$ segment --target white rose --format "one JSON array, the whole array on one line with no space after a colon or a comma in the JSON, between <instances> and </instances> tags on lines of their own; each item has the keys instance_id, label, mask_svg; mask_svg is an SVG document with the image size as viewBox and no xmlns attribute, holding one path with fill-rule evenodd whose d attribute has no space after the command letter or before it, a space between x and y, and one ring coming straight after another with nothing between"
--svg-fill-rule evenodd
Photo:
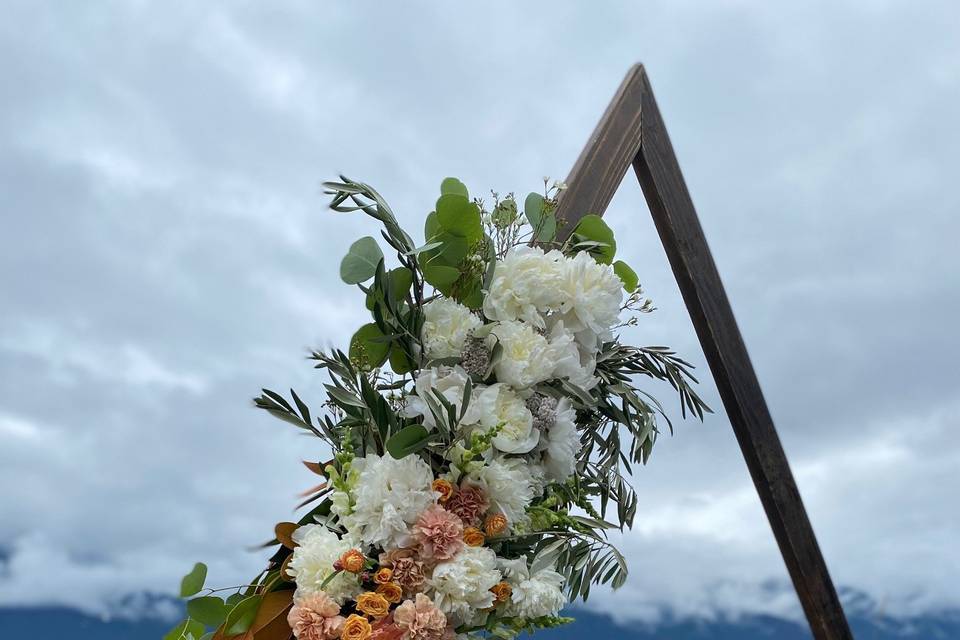
<instances>
[{"instance_id":1,"label":"white rose","mask_svg":"<svg viewBox=\"0 0 960 640\"><path fill-rule=\"evenodd\" d=\"M543 454L543 464L547 479L557 482L563 482L573 475L576 469L576 457L580 449L580 439L575 422L576 414L568 398L561 398L557 404L555 422L542 437L545 442Z\"/></svg>"},{"instance_id":2,"label":"white rose","mask_svg":"<svg viewBox=\"0 0 960 640\"><path fill-rule=\"evenodd\" d=\"M444 366L421 370L415 382L416 395L407 396L404 415L408 417L423 416L423 424L428 429L436 428L436 421L432 412L427 404L423 399L433 393L440 394L449 402L457 408L458 415L462 407L465 386L469 377L467 373L459 366L449 367ZM476 422L478 418L476 406L473 400L462 420L463 424L471 424ZM473 387L473 394L484 388L479 384Z\"/></svg>"},{"instance_id":3,"label":"white rose","mask_svg":"<svg viewBox=\"0 0 960 640\"><path fill-rule=\"evenodd\" d=\"M398 460L389 455L381 456L370 454L363 458L357 458L352 463L352 472L357 474L351 490L353 505L351 512L340 516L340 520L350 533L365 543L386 548L407 546L411 541L409 528L426 508L436 502L438 494L432 490L433 474L429 465L416 455L410 455Z\"/></svg>"},{"instance_id":4,"label":"white rose","mask_svg":"<svg viewBox=\"0 0 960 640\"><path fill-rule=\"evenodd\" d=\"M360 545L348 538L341 539L334 533L322 525L308 523L295 530L292 537L298 546L294 550L286 572L295 578L298 596L315 594L321 591L321 586L335 571L332 565L347 551ZM363 590L354 574L341 573L328 581L322 590L340 605Z\"/></svg>"},{"instance_id":5,"label":"white rose","mask_svg":"<svg viewBox=\"0 0 960 640\"><path fill-rule=\"evenodd\" d=\"M559 296L563 278L563 255L555 250L545 253L538 247L521 246L513 248L495 266L493 278L483 305L484 314L490 319L503 321L521 319L542 328L544 323L541 313L557 307L563 299Z\"/></svg>"},{"instance_id":6,"label":"white rose","mask_svg":"<svg viewBox=\"0 0 960 640\"><path fill-rule=\"evenodd\" d=\"M527 522L526 510L535 496L534 479L530 470L530 463L522 458L507 458L498 456L488 460L484 466L468 474L468 479L479 484L485 491L491 504L490 513L503 513L511 527Z\"/></svg>"},{"instance_id":7,"label":"white rose","mask_svg":"<svg viewBox=\"0 0 960 640\"><path fill-rule=\"evenodd\" d=\"M428 359L459 357L468 335L483 324L481 319L466 307L449 298L437 298L423 306L424 320L422 331L422 342L425 354Z\"/></svg>"},{"instance_id":8,"label":"white rose","mask_svg":"<svg viewBox=\"0 0 960 640\"><path fill-rule=\"evenodd\" d=\"M432 597L438 608L446 614L455 627L472 619L474 613L492 606L495 598L489 590L501 580L501 572L496 568L497 560L494 551L486 547L464 547L453 559L436 565L428 582L428 586L433 592Z\"/></svg>"},{"instance_id":9,"label":"white rose","mask_svg":"<svg viewBox=\"0 0 960 640\"><path fill-rule=\"evenodd\" d=\"M533 418L523 399L510 387L502 383L497 383L481 390L471 404L479 419L479 424L485 431L499 426L498 434L492 439L493 448L506 453L526 453L532 450L538 443L540 436L539 430L533 427Z\"/></svg>"},{"instance_id":10,"label":"white rose","mask_svg":"<svg viewBox=\"0 0 960 640\"><path fill-rule=\"evenodd\" d=\"M495 367L496 380L518 389L523 389L551 378L555 367L554 356L546 338L535 330L532 325L518 321L502 321L493 327L488 338L488 345L500 344L501 350L500 355Z\"/></svg>"},{"instance_id":11,"label":"white rose","mask_svg":"<svg viewBox=\"0 0 960 640\"><path fill-rule=\"evenodd\" d=\"M565 326L577 335L578 340L586 347L596 350L597 339L608 340L611 336L611 328L617 324L623 296L622 282L613 270L612 266L598 263L587 252L579 252L575 257L564 260L560 288L561 302L559 306Z\"/></svg>"}]
</instances>

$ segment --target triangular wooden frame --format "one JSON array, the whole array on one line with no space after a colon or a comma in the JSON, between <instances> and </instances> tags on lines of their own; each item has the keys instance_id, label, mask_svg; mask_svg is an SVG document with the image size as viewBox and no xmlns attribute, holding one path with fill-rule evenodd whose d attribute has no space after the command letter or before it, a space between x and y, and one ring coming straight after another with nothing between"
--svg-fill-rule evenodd
<instances>
[{"instance_id":1,"label":"triangular wooden frame","mask_svg":"<svg viewBox=\"0 0 960 640\"><path fill-rule=\"evenodd\" d=\"M571 171L556 210L561 223L560 238L569 234L579 218L590 212L602 215L631 165L634 169L759 496L814 636L818 640L852 639L852 635L795 482L682 175L642 64L631 68Z\"/></svg>"}]
</instances>

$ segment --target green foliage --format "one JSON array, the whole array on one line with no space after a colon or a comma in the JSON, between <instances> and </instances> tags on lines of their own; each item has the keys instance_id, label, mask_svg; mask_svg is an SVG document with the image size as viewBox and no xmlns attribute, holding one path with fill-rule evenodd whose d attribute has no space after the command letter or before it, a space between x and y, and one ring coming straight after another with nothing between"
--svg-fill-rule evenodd
<instances>
[{"instance_id":1,"label":"green foliage","mask_svg":"<svg viewBox=\"0 0 960 640\"><path fill-rule=\"evenodd\" d=\"M385 445L387 451L393 458L400 459L421 450L429 444L433 437L422 425L416 424L412 424L402 429L389 438Z\"/></svg>"},{"instance_id":2,"label":"green foliage","mask_svg":"<svg viewBox=\"0 0 960 640\"><path fill-rule=\"evenodd\" d=\"M453 235L465 238L469 244L482 238L483 231L479 209L475 203L469 201L466 196L451 193L440 196L436 204L436 220L442 230Z\"/></svg>"},{"instance_id":3,"label":"green foliage","mask_svg":"<svg viewBox=\"0 0 960 640\"><path fill-rule=\"evenodd\" d=\"M374 238L367 236L354 242L350 247L347 254L340 263L340 277L346 284L358 284L372 278L375 274L378 265L383 259L383 254L379 246Z\"/></svg>"},{"instance_id":4,"label":"green foliage","mask_svg":"<svg viewBox=\"0 0 960 640\"><path fill-rule=\"evenodd\" d=\"M390 347L389 341L376 323L369 323L360 327L354 334L350 342L349 352L351 360L359 365L361 370L369 371L382 365L389 355Z\"/></svg>"},{"instance_id":5,"label":"green foliage","mask_svg":"<svg viewBox=\"0 0 960 640\"><path fill-rule=\"evenodd\" d=\"M616 252L616 244L613 232L600 216L589 214L580 219L573 231L570 239L573 251L586 250L601 264L611 264Z\"/></svg>"},{"instance_id":6,"label":"green foliage","mask_svg":"<svg viewBox=\"0 0 960 640\"><path fill-rule=\"evenodd\" d=\"M224 635L229 636L242 634L248 631L252 625L255 619L262 600L261 596L251 595L240 600L231 608L227 614L223 623Z\"/></svg>"},{"instance_id":7,"label":"green foliage","mask_svg":"<svg viewBox=\"0 0 960 640\"><path fill-rule=\"evenodd\" d=\"M613 263L613 270L623 283L623 287L627 293L632 293L638 289L639 285L639 277L631 267L621 260L618 260Z\"/></svg>"},{"instance_id":8,"label":"green foliage","mask_svg":"<svg viewBox=\"0 0 960 640\"><path fill-rule=\"evenodd\" d=\"M179 623L164 636L162 640L198 640L204 635L205 629L203 624L194 620L186 619Z\"/></svg>"},{"instance_id":9,"label":"green foliage","mask_svg":"<svg viewBox=\"0 0 960 640\"><path fill-rule=\"evenodd\" d=\"M188 616L192 619L196 620L209 627L217 627L225 621L228 612L228 608L225 602L221 598L213 596L206 596L197 598L188 601L186 607Z\"/></svg>"},{"instance_id":10,"label":"green foliage","mask_svg":"<svg viewBox=\"0 0 960 640\"><path fill-rule=\"evenodd\" d=\"M441 194L448 195L448 194L461 196L465 198L469 198L469 194L465 185L457 179L452 177L448 177L441 182Z\"/></svg>"},{"instance_id":11,"label":"green foliage","mask_svg":"<svg viewBox=\"0 0 960 640\"><path fill-rule=\"evenodd\" d=\"M196 594L202 590L207 576L207 566L203 563L196 563L189 573L184 576L181 581L180 597L184 598L192 596Z\"/></svg>"},{"instance_id":12,"label":"green foliage","mask_svg":"<svg viewBox=\"0 0 960 640\"><path fill-rule=\"evenodd\" d=\"M533 235L536 241L543 243L550 242L554 239L557 229L557 221L550 202L538 193L529 193L525 201L524 214L533 230Z\"/></svg>"}]
</instances>

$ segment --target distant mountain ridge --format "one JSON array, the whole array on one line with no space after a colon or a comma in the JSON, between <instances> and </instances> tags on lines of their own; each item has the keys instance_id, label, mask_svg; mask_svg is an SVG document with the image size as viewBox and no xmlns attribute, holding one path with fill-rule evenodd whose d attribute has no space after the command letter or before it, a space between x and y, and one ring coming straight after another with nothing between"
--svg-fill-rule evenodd
<instances>
[{"instance_id":1,"label":"distant mountain ridge","mask_svg":"<svg viewBox=\"0 0 960 640\"><path fill-rule=\"evenodd\" d=\"M575 623L563 628L541 632L536 635L537 640L569 640L587 638L596 640L810 640L809 631L795 622L767 616L746 616L735 620L675 620L652 625L641 622L620 626L607 616L579 610L572 613L578 618ZM62 640L160 640L173 623L150 618L139 620L119 619L105 620L69 609L53 607L23 608L0 608L0 637L4 640ZM851 620L856 640L944 640L960 638L960 612L918 617L904 620L887 618L870 619L855 617Z\"/></svg>"}]
</instances>

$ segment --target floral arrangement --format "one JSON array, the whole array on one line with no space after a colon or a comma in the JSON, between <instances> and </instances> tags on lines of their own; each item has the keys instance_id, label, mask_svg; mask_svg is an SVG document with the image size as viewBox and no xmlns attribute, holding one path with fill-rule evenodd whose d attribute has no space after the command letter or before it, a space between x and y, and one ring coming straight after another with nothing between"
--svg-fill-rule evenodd
<instances>
[{"instance_id":1,"label":"floral arrangement","mask_svg":"<svg viewBox=\"0 0 960 640\"><path fill-rule=\"evenodd\" d=\"M617 259L613 231L596 215L583 216L565 239L557 239L556 201L563 185L544 182L544 192L526 197L521 215L515 197L494 195L489 208L456 179L444 179L435 210L425 218L425 243L418 246L400 226L387 204L370 186L346 179L326 184L335 212L363 212L382 223L382 239L396 252L397 266L389 269L377 239L367 236L353 243L340 266L341 279L360 288L373 319L355 332L348 351L314 352L311 358L329 374L324 414L317 419L293 389L289 399L265 389L255 405L321 439L331 452L329 461L304 463L324 481L305 495L309 512L297 523L279 523L269 544L277 548L264 572L249 584L227 589L204 589L206 566L198 563L181 584L188 615L166 638L238 638L260 640L444 640L494 636L504 638L570 621L558 613L573 598L588 598L592 584L622 585L628 576L624 558L607 540L606 531L632 526L639 500L625 477L632 465L646 462L659 432L658 420L671 425L659 402L636 385L644 377L669 383L679 396L682 415L710 411L691 388L691 366L664 348L622 345L616 332L652 310L632 269Z\"/></svg>"}]
</instances>

